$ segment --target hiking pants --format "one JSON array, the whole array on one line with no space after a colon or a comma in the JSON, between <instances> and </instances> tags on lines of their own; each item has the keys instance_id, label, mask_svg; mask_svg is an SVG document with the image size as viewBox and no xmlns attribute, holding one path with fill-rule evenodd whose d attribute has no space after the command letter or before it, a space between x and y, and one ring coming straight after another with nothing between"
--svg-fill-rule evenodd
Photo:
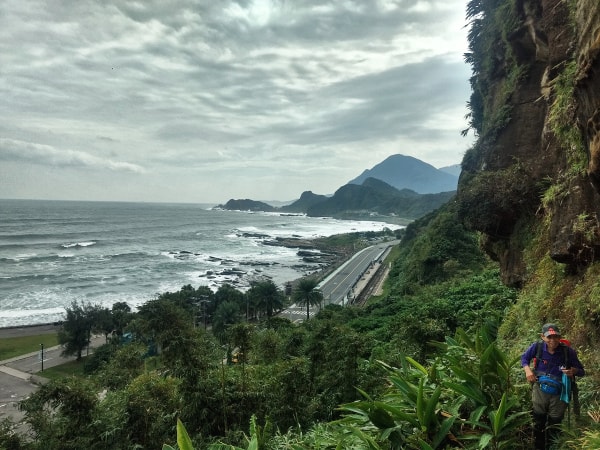
<instances>
[{"instance_id":1,"label":"hiking pants","mask_svg":"<svg viewBox=\"0 0 600 450\"><path fill-rule=\"evenodd\" d=\"M541 391L538 383L534 383L532 390L533 418L533 426L535 446L535 450L547 450L558 437L560 433L560 424L562 421L568 404L560 400L560 396L547 394Z\"/></svg>"}]
</instances>

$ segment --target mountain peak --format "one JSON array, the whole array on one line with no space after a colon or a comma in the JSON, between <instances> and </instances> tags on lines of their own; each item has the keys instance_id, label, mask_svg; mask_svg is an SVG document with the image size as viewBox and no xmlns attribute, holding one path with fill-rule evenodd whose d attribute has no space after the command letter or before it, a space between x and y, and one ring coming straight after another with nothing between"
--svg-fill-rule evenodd
<instances>
[{"instance_id":1,"label":"mountain peak","mask_svg":"<svg viewBox=\"0 0 600 450\"><path fill-rule=\"evenodd\" d=\"M347 184L362 184L367 178L374 178L382 181L399 190L405 189L409 189L421 194L438 193L443 192L454 191L457 189L458 177L450 173L437 169L433 166L418 159L410 156L398 154L390 156L380 163L365 171Z\"/></svg>"}]
</instances>

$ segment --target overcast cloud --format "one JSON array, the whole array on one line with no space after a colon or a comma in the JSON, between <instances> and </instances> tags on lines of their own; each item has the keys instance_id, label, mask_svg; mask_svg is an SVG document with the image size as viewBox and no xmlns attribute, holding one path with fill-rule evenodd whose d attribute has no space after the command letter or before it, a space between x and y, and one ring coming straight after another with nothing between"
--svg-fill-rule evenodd
<instances>
[{"instance_id":1,"label":"overcast cloud","mask_svg":"<svg viewBox=\"0 0 600 450\"><path fill-rule=\"evenodd\" d=\"M0 4L0 198L20 198L222 203L233 197L263 200L293 200L306 190L326 195L389 156L397 153L413 156L437 167L458 164L473 139L461 137L469 94L470 69L463 61L466 44L464 21L466 0L237 0L138 0L3 0Z\"/></svg>"}]
</instances>

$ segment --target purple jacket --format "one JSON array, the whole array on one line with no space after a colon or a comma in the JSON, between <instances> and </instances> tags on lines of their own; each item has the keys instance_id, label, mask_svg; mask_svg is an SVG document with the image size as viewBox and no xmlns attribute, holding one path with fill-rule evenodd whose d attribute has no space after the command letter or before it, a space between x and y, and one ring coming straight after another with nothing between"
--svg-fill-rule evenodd
<instances>
[{"instance_id":1,"label":"purple jacket","mask_svg":"<svg viewBox=\"0 0 600 450\"><path fill-rule=\"evenodd\" d=\"M567 348L569 365L578 369L576 376L580 377L586 374L583 365L578 359L576 351L570 347L562 344L555 350L554 354L550 354L547 349L547 344L542 341L542 351L540 361L537 362L536 373L545 373L560 378L562 377L561 366L566 366L565 357L563 346ZM521 363L522 367L528 365L536 358L537 348L537 343L533 343L521 356Z\"/></svg>"}]
</instances>

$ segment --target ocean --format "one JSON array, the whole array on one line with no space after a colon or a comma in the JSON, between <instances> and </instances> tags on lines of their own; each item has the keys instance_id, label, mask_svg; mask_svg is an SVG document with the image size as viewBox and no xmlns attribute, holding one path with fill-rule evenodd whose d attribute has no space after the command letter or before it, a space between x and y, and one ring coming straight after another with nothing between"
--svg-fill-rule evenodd
<instances>
[{"instance_id":1,"label":"ocean","mask_svg":"<svg viewBox=\"0 0 600 450\"><path fill-rule=\"evenodd\" d=\"M374 221L354 221L270 213L256 213L211 209L209 205L183 204L20 200L0 200L0 327L42 324L63 320L65 309L75 301L110 307L116 302L126 301L133 309L164 292L173 292L190 283L195 288L204 284L214 291L222 284L229 283L244 291L254 279L270 279L281 287L287 282L321 268L318 263L306 263L297 253L297 249L268 245L263 242L280 237L314 238L355 231L379 231L385 228L396 229L400 226Z\"/></svg>"}]
</instances>

